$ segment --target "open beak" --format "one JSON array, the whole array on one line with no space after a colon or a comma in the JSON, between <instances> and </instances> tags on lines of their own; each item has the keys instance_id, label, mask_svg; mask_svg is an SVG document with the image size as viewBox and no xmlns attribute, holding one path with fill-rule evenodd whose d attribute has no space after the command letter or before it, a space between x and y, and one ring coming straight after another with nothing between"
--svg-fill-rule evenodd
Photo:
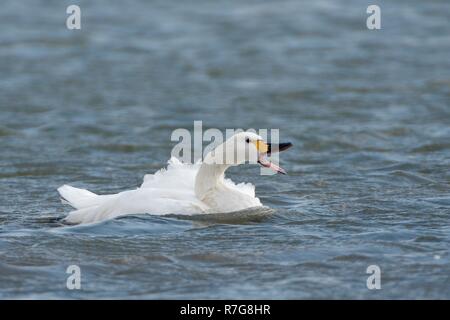
<instances>
[{"instance_id":1,"label":"open beak","mask_svg":"<svg viewBox=\"0 0 450 320\"><path fill-rule=\"evenodd\" d=\"M270 156L273 153L275 153L287 150L288 149L293 146L292 143L288 142L287 143L273 144L269 143L267 144L268 148L267 154Z\"/></svg>"},{"instance_id":2,"label":"open beak","mask_svg":"<svg viewBox=\"0 0 450 320\"><path fill-rule=\"evenodd\" d=\"M289 143L282 143L278 144L266 143L260 140L255 143L259 153L258 158L258 163L263 166L271 169L278 173L287 174L285 170L267 159L267 157L274 153L280 152L288 149L292 147L292 143L288 142Z\"/></svg>"}]
</instances>

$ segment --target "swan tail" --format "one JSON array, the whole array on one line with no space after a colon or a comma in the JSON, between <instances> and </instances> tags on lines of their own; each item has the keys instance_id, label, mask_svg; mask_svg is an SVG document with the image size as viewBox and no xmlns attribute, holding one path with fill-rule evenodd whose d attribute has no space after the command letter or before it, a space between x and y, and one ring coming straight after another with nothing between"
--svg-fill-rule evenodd
<instances>
[{"instance_id":1,"label":"swan tail","mask_svg":"<svg viewBox=\"0 0 450 320\"><path fill-rule=\"evenodd\" d=\"M81 209L93 206L97 204L100 197L96 194L84 189L75 188L68 185L64 185L60 187L59 186L58 191L62 199L63 203L67 203L76 209Z\"/></svg>"},{"instance_id":2,"label":"swan tail","mask_svg":"<svg viewBox=\"0 0 450 320\"><path fill-rule=\"evenodd\" d=\"M64 218L64 221L70 224L90 223L98 220L96 218L99 212L99 207L97 206L90 206L92 207L88 207L72 211Z\"/></svg>"}]
</instances>

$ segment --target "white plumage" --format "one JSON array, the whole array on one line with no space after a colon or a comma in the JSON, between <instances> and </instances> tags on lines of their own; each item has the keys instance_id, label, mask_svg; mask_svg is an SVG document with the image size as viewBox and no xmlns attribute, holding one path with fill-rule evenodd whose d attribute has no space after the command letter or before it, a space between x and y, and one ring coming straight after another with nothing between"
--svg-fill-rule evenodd
<instances>
[{"instance_id":1,"label":"white plumage","mask_svg":"<svg viewBox=\"0 0 450 320\"><path fill-rule=\"evenodd\" d=\"M225 179L224 174L227 168L251 160L257 161L257 159L250 159L248 155L255 154L259 157L263 154L257 150L259 144L248 141L262 141L261 137L253 133L245 132L235 135L206 156L204 163L190 164L183 163L173 157L169 160L167 169L162 169L153 174L145 175L142 185L136 189L109 195L98 195L87 190L75 188L68 185L61 186L58 190L64 202L70 204L75 210L70 212L65 220L70 223L89 223L117 217L122 215L143 213L160 215L171 214L187 215L207 213L220 213L237 211L249 208L262 206L261 202L255 195L255 187L249 183L236 184L229 179ZM246 158L233 157L233 162L224 164L218 160L227 152L235 152L240 149L251 149Z\"/></svg>"}]
</instances>

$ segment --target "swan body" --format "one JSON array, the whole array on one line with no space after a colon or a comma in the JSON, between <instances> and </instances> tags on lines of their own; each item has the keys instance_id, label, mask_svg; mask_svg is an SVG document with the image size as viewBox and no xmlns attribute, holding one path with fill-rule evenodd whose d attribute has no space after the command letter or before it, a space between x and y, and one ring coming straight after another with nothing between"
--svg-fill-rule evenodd
<instances>
[{"instance_id":1,"label":"swan body","mask_svg":"<svg viewBox=\"0 0 450 320\"><path fill-rule=\"evenodd\" d=\"M61 186L58 191L64 202L72 206L75 210L71 211L65 219L67 222L75 224L96 222L129 214L139 214L144 213L162 215L171 214L188 215L210 213L220 213L237 211L253 207L259 207L263 205L255 195L255 187L249 183L236 184L225 176L226 169L233 165L237 165L250 160L248 154L256 154L256 159L266 152L259 152L258 143L249 143L250 139L255 142L262 141L261 137L252 133L246 132L235 135L207 155L203 161L195 164L186 164L173 157L169 160L167 169L162 169L153 174L145 175L142 185L136 189L108 195L98 195L87 190L75 188L68 185ZM226 154L239 154L239 150L248 152L241 158L235 157L230 161L224 160ZM273 169L282 169L274 165ZM271 166L264 163L263 166Z\"/></svg>"}]
</instances>

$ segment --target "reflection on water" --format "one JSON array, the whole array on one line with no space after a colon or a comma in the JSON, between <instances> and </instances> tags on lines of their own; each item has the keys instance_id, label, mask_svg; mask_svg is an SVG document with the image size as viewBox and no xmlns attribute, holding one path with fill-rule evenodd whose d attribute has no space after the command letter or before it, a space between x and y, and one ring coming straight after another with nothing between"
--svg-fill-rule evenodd
<instances>
[{"instance_id":1,"label":"reflection on water","mask_svg":"<svg viewBox=\"0 0 450 320\"><path fill-rule=\"evenodd\" d=\"M216 1L196 0L182 5L161 1L128 0L126 4L107 1L79 1L83 18L81 31L65 30L65 10L70 1L7 1L3 0L0 21L0 298L395 298L450 298L449 228L450 200L450 84L449 35L450 3L446 1L379 1L382 13L382 30L367 31L365 21L367 4L357 1ZM260 176L256 165L229 169L228 175L236 182L249 181L256 185L256 194L273 211L236 213L229 216L195 217L188 220L178 217L132 216L85 226L69 226L60 222L69 209L60 204L56 189L65 182L100 193L114 193L139 186L144 175L163 167L173 145L169 136L175 128L192 128L194 120L202 120L204 128L280 128L281 140L292 141L295 147L280 157L288 176ZM68 291L65 286L67 265L81 266L83 291ZM369 291L366 287L366 266L379 264L382 274L382 291Z\"/></svg>"},{"instance_id":2,"label":"reflection on water","mask_svg":"<svg viewBox=\"0 0 450 320\"><path fill-rule=\"evenodd\" d=\"M241 224L256 223L264 221L272 217L275 211L273 209L266 207L256 207L254 208L246 209L244 210L226 213L201 214L191 215L169 215L169 216L185 220L189 220L197 222L197 224L202 225L218 224L222 223L227 224Z\"/></svg>"}]
</instances>

